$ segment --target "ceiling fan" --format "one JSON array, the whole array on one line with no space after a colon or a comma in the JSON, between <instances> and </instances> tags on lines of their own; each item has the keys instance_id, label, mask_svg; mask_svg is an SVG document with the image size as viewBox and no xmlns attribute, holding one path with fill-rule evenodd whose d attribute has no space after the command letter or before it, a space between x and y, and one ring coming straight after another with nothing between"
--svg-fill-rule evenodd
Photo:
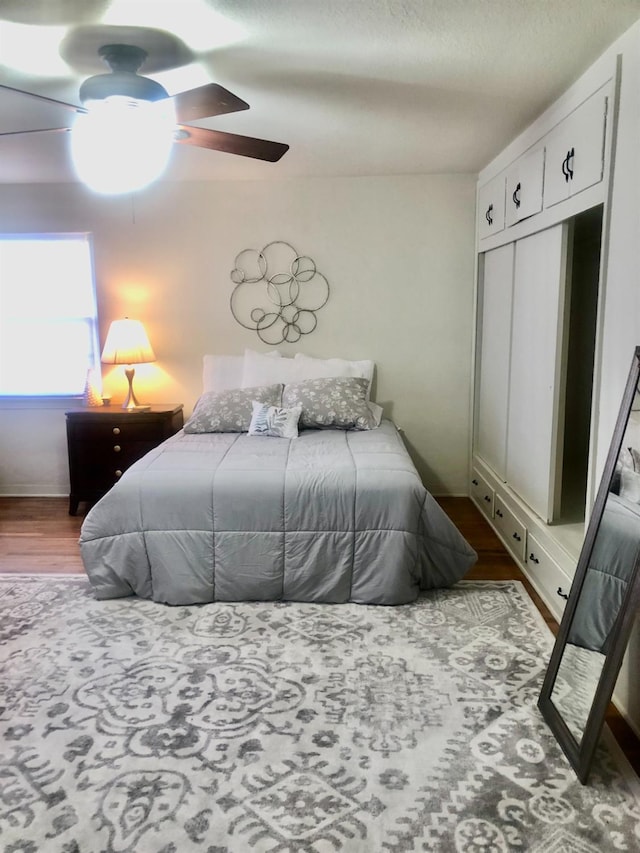
<instances>
[{"instance_id":1,"label":"ceiling fan","mask_svg":"<svg viewBox=\"0 0 640 853\"><path fill-rule=\"evenodd\" d=\"M188 122L249 109L249 104L218 84L211 83L170 96L158 82L137 73L148 55L143 48L127 44L107 44L99 49L98 53L110 69L111 72L90 77L80 85L79 98L82 104L117 96L140 102L171 101L175 109L176 123L173 138L175 142L276 163L289 148L287 144L189 125ZM89 108L71 104L45 96L0 84L0 89L23 95L70 110L78 114L86 114ZM71 126L31 130L2 132L0 137L23 135L38 133L57 133L71 131Z\"/></svg>"}]
</instances>

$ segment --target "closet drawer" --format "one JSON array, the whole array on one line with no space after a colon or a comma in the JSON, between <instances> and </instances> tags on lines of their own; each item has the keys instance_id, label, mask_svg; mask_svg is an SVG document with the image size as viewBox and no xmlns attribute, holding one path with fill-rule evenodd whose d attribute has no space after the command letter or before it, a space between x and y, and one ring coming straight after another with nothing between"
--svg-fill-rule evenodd
<instances>
[{"instance_id":1,"label":"closet drawer","mask_svg":"<svg viewBox=\"0 0 640 853\"><path fill-rule=\"evenodd\" d=\"M540 594L556 619L559 621L564 610L571 585L571 581L561 568L557 565L533 535L528 535L526 551L526 561L528 569Z\"/></svg>"},{"instance_id":2,"label":"closet drawer","mask_svg":"<svg viewBox=\"0 0 640 853\"><path fill-rule=\"evenodd\" d=\"M527 530L524 524L520 522L504 503L497 494L494 500L494 523L496 527L507 542L518 559L523 562L525 561L525 551L527 539Z\"/></svg>"},{"instance_id":3,"label":"closet drawer","mask_svg":"<svg viewBox=\"0 0 640 853\"><path fill-rule=\"evenodd\" d=\"M506 224L510 226L541 211L543 195L544 155L545 154L543 146L521 156L508 170L506 182Z\"/></svg>"},{"instance_id":4,"label":"closet drawer","mask_svg":"<svg viewBox=\"0 0 640 853\"><path fill-rule=\"evenodd\" d=\"M501 174L478 189L478 236L480 240L484 239L503 230L505 226L505 175Z\"/></svg>"},{"instance_id":5,"label":"closet drawer","mask_svg":"<svg viewBox=\"0 0 640 853\"><path fill-rule=\"evenodd\" d=\"M494 502L494 490L484 478L474 469L472 476L471 483L471 496L477 504L489 518L493 518Z\"/></svg>"},{"instance_id":6,"label":"closet drawer","mask_svg":"<svg viewBox=\"0 0 640 853\"><path fill-rule=\"evenodd\" d=\"M601 181L604 173L605 134L608 99L605 90L601 90L593 95L566 118L545 139L546 155L546 163L544 185L544 208L552 206Z\"/></svg>"}]
</instances>

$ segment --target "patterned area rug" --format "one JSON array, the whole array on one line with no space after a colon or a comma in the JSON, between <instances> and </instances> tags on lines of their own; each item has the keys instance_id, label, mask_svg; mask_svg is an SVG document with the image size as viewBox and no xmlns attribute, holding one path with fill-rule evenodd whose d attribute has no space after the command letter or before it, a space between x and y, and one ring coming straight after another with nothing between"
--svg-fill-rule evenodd
<instances>
[{"instance_id":1,"label":"patterned area rug","mask_svg":"<svg viewBox=\"0 0 640 853\"><path fill-rule=\"evenodd\" d=\"M430 593L416 603L398 607L270 603L224 604L173 608L137 599L96 602L85 578L15 577L0 575L0 847L6 853L312 853L396 851L594 853L640 849L640 809L634 780L604 745L600 747L588 787L581 786L536 709L536 701L552 644L551 635L520 582L464 582L449 590Z\"/></svg>"}]
</instances>

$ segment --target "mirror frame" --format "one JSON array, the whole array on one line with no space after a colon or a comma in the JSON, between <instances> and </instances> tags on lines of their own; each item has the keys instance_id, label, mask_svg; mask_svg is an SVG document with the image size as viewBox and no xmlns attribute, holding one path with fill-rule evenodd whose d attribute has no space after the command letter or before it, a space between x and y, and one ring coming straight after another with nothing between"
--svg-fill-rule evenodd
<instances>
[{"instance_id":1,"label":"mirror frame","mask_svg":"<svg viewBox=\"0 0 640 853\"><path fill-rule=\"evenodd\" d=\"M630 572L627 589L611 633L611 639L581 740L576 739L552 701L551 696L591 558L595 540L602 518L607 498L640 379L640 345L635 351L599 487L588 525L576 570L538 701L538 707L582 784L586 784L593 757L605 722L605 717L614 689L640 599L640 551Z\"/></svg>"}]
</instances>

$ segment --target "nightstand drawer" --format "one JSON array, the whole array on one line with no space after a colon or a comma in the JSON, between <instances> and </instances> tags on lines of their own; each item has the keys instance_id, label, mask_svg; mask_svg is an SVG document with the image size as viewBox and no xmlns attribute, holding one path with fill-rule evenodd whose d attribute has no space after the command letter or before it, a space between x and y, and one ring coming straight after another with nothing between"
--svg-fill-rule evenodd
<instances>
[{"instance_id":1,"label":"nightstand drawer","mask_svg":"<svg viewBox=\"0 0 640 853\"><path fill-rule=\"evenodd\" d=\"M495 525L507 542L518 559L524 562L527 537L527 531L525 525L516 518L516 517L497 494L494 501L494 521Z\"/></svg>"},{"instance_id":2,"label":"nightstand drawer","mask_svg":"<svg viewBox=\"0 0 640 853\"><path fill-rule=\"evenodd\" d=\"M110 441L104 445L99 445L81 440L74 445L74 462L78 468L77 474L81 481L85 482L96 478L99 471L104 479L105 475L113 485L114 480L113 473L117 470L123 471L159 444L161 441L128 441L120 444Z\"/></svg>"},{"instance_id":3,"label":"nightstand drawer","mask_svg":"<svg viewBox=\"0 0 640 853\"><path fill-rule=\"evenodd\" d=\"M164 425L162 421L154 419L146 423L142 421L127 421L126 417L119 421L104 423L92 421L74 424L74 428L80 431L81 439L88 442L98 442L106 444L122 442L132 440L132 441L147 440L155 436L163 436Z\"/></svg>"},{"instance_id":4,"label":"nightstand drawer","mask_svg":"<svg viewBox=\"0 0 640 853\"><path fill-rule=\"evenodd\" d=\"M477 504L488 517L493 518L494 502L494 490L484 478L474 469L472 474L471 483L471 496Z\"/></svg>"}]
</instances>

